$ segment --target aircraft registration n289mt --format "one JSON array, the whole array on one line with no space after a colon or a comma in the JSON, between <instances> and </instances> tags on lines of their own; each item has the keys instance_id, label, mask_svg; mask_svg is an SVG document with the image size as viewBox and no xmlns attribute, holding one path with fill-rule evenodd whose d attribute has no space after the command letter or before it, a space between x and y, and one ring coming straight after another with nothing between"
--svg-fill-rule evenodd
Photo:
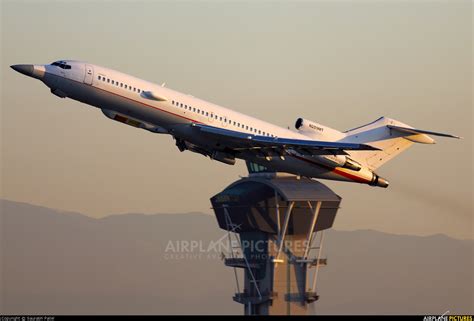
<instances>
[{"instance_id":1,"label":"aircraft registration n289mt","mask_svg":"<svg viewBox=\"0 0 474 321\"><path fill-rule=\"evenodd\" d=\"M382 117L366 125L342 132L302 118L296 119L295 130L289 130L249 116L129 75L100 66L73 60L62 60L43 65L24 64L11 66L15 71L40 80L57 96L63 98L67 97L101 109L105 116L122 123L156 133L172 135L180 151L190 150L226 164L234 165L237 159L244 159L251 167L315 178L362 183L374 186L387 187L389 182L375 173L376 169L415 143L433 144L434 140L429 135L459 138L458 136L417 129L393 119Z\"/></svg>"}]
</instances>

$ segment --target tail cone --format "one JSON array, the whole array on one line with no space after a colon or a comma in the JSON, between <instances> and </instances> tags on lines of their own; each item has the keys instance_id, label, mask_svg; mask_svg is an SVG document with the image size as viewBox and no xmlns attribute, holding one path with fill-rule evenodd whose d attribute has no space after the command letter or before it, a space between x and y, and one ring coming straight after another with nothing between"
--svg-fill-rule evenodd
<instances>
[{"instance_id":1,"label":"tail cone","mask_svg":"<svg viewBox=\"0 0 474 321\"><path fill-rule=\"evenodd\" d=\"M373 179L371 183L369 184L372 186L376 186L386 188L389 186L389 182L385 179L375 174L373 174Z\"/></svg>"}]
</instances>

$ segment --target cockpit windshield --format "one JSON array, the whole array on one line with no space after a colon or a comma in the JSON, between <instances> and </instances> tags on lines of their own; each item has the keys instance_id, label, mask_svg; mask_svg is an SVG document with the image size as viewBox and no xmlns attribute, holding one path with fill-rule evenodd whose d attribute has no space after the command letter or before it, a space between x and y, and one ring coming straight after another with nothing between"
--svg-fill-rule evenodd
<instances>
[{"instance_id":1,"label":"cockpit windshield","mask_svg":"<svg viewBox=\"0 0 474 321\"><path fill-rule=\"evenodd\" d=\"M63 69L71 69L71 66L64 62L60 61L55 61L57 62L53 62L51 65L59 67Z\"/></svg>"}]
</instances>

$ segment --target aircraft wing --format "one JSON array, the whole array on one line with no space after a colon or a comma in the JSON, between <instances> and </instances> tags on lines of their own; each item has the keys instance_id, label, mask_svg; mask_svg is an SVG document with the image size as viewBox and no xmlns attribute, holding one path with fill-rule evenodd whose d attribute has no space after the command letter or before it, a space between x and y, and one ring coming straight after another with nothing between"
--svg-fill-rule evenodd
<instances>
[{"instance_id":1,"label":"aircraft wing","mask_svg":"<svg viewBox=\"0 0 474 321\"><path fill-rule=\"evenodd\" d=\"M343 150L379 150L378 148L365 144L319 141L271 137L260 135L249 134L215 127L201 124L193 124L193 127L197 128L201 133L209 136L218 141L223 145L235 151L248 151L263 152L271 150L281 152L289 150L294 150L303 155L341 154L343 155L348 154Z\"/></svg>"}]
</instances>

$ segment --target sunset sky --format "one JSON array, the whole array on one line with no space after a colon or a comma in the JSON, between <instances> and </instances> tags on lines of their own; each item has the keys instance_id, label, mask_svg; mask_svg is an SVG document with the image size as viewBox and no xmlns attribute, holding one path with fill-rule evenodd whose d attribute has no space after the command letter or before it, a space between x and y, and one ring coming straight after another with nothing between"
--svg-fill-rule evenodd
<instances>
[{"instance_id":1,"label":"sunset sky","mask_svg":"<svg viewBox=\"0 0 474 321\"><path fill-rule=\"evenodd\" d=\"M399 234L424 235L442 233L458 238L473 238L472 67L472 1L400 1L212 2L20 1L1 1L1 157L1 198L82 213L94 217L120 213L156 213L211 212L209 198L246 173L245 165L228 166L189 152L180 153L170 136L154 134L105 119L100 110L69 99L58 99L40 82L14 72L8 66L21 63L48 63L60 59L77 59L115 69L177 90L282 126L292 126L299 116L341 130L346 130L369 122L384 115L422 129L445 132L463 136L463 140L437 138L437 145L416 145L377 171L392 183L388 190L350 183L323 181L344 199L334 227L341 230L372 229Z\"/></svg>"}]
</instances>

